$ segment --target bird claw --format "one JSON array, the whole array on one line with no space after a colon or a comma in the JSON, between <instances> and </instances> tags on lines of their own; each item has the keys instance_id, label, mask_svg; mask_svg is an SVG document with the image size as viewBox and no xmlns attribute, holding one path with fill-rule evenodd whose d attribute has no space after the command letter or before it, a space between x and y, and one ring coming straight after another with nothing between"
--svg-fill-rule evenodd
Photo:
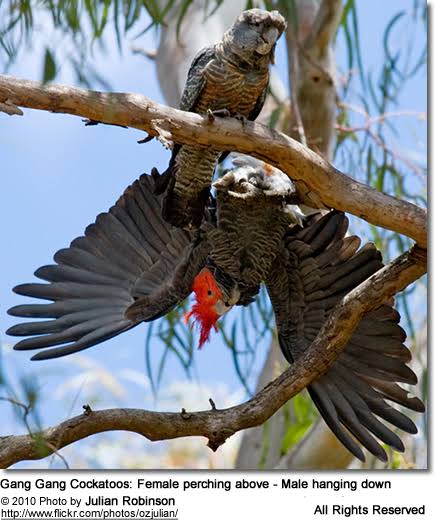
<instances>
[{"instance_id":1,"label":"bird claw","mask_svg":"<svg viewBox=\"0 0 435 520\"><path fill-rule=\"evenodd\" d=\"M154 139L155 136L148 134L146 137L137 141L138 144L144 144L149 142Z\"/></svg>"},{"instance_id":2,"label":"bird claw","mask_svg":"<svg viewBox=\"0 0 435 520\"><path fill-rule=\"evenodd\" d=\"M82 121L85 125L86 126L95 126L101 123L98 121L86 118L87 119L82 119Z\"/></svg>"},{"instance_id":3,"label":"bird claw","mask_svg":"<svg viewBox=\"0 0 435 520\"><path fill-rule=\"evenodd\" d=\"M243 127L245 127L245 126L248 121L248 119L242 114L238 114L234 115L234 118L241 122Z\"/></svg>"},{"instance_id":4,"label":"bird claw","mask_svg":"<svg viewBox=\"0 0 435 520\"><path fill-rule=\"evenodd\" d=\"M227 117L231 117L231 113L228 109L224 108L224 109L213 110L209 109L208 108L207 113L208 120L211 124L215 121L216 117L224 118Z\"/></svg>"}]
</instances>

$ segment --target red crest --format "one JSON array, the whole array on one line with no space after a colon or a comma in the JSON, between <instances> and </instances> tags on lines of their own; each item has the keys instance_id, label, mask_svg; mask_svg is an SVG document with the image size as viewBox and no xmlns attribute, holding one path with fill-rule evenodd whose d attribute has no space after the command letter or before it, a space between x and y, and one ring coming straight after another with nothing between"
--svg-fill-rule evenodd
<instances>
[{"instance_id":1,"label":"red crest","mask_svg":"<svg viewBox=\"0 0 435 520\"><path fill-rule=\"evenodd\" d=\"M201 348L209 338L212 327L217 330L216 322L220 316L215 309L215 305L222 297L222 293L210 271L205 267L194 279L193 290L195 294L196 300L192 308L185 316L186 324L192 316L194 321L198 324L200 329L200 333L199 348Z\"/></svg>"}]
</instances>

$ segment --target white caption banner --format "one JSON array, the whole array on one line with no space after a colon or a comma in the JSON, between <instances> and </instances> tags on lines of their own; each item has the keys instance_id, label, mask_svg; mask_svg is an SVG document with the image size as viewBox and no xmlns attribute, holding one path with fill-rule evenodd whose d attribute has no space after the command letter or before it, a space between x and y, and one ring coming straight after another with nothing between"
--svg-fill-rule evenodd
<instances>
[{"instance_id":1,"label":"white caption banner","mask_svg":"<svg viewBox=\"0 0 435 520\"><path fill-rule=\"evenodd\" d=\"M9 471L0 473L0 520L76 520L80 519L109 520L132 518L203 520L247 518L251 520L276 518L304 520L319 519L431 519L435 518L435 494L432 475L428 472L389 472L304 473L296 474L280 472L162 472L64 472L30 473Z\"/></svg>"}]
</instances>

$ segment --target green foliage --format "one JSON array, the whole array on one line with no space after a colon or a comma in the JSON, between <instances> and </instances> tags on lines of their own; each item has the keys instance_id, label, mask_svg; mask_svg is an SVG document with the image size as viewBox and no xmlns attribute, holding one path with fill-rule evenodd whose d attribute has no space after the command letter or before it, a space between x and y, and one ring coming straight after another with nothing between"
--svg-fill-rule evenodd
<instances>
[{"instance_id":1,"label":"green foliage","mask_svg":"<svg viewBox=\"0 0 435 520\"><path fill-rule=\"evenodd\" d=\"M220 320L219 333L225 346L230 349L236 373L241 383L245 389L248 395L252 395L254 390L250 388L251 377L257 353L258 346L264 342L265 338L269 338L274 328L273 312L265 289L263 288L257 297L255 304L252 304L247 307L241 307L230 313Z\"/></svg>"},{"instance_id":2,"label":"green foliage","mask_svg":"<svg viewBox=\"0 0 435 520\"><path fill-rule=\"evenodd\" d=\"M281 454L284 455L294 446L299 442L314 422L317 417L317 413L311 399L306 391L304 391L297 395L288 403L284 409L284 415L286 422L286 432L281 443Z\"/></svg>"},{"instance_id":3,"label":"green foliage","mask_svg":"<svg viewBox=\"0 0 435 520\"><path fill-rule=\"evenodd\" d=\"M311 399L305 390L294 397L282 407L284 422L285 420L285 434L281 440L280 451L280 455L284 455L290 451L304 436L315 421L318 415ZM262 427L262 442L258 468L262 469L266 468L269 452L275 448L272 444L271 438L272 418L265 422Z\"/></svg>"},{"instance_id":4,"label":"green foliage","mask_svg":"<svg viewBox=\"0 0 435 520\"><path fill-rule=\"evenodd\" d=\"M0 401L7 402L11 404L13 412L15 415L18 423L23 423L28 433L32 434L42 428L40 404L40 391L39 382L37 374L21 374L13 378L5 372L4 361L3 344L0 349ZM16 383L11 383L12 379L16 380Z\"/></svg>"},{"instance_id":5,"label":"green foliage","mask_svg":"<svg viewBox=\"0 0 435 520\"><path fill-rule=\"evenodd\" d=\"M425 183L427 172L424 156L420 162L399 149L395 143L398 133L397 123L405 124L404 119L411 124L425 124L425 114L397 110L401 95L408 82L426 67L427 48L417 49L414 38L416 31L426 31L426 2L414 1L414 8L406 12L400 11L394 14L384 30L382 41L383 60L378 70L371 70L363 66L359 38L357 2L347 0L340 25L346 43L347 63L348 70L342 73L347 76L356 63L358 74L349 74L339 93L339 107L337 139L335 153L335 162L345 171L350 172L360 180L383 192L426 207ZM383 229L369 226L366 234L383 251L385 262L410 248L411 240ZM415 335L410 310L410 296L419 284L415 284L398 297L399 306L412 341Z\"/></svg>"},{"instance_id":6,"label":"green foliage","mask_svg":"<svg viewBox=\"0 0 435 520\"><path fill-rule=\"evenodd\" d=\"M50 81L54 79L56 75L56 66L54 58L50 50L47 48L45 52L44 64L43 81L45 83Z\"/></svg>"},{"instance_id":7,"label":"green foliage","mask_svg":"<svg viewBox=\"0 0 435 520\"><path fill-rule=\"evenodd\" d=\"M163 376L165 367L169 356L174 356L183 368L187 377L191 377L194 358L194 354L195 338L191 327L184 322L184 314L187 312L188 300L185 300L182 304L165 316L165 318L149 324L145 344L145 364L148 377L150 381L152 390L156 397ZM165 347L164 349L153 340L157 336L163 343Z\"/></svg>"},{"instance_id":8,"label":"green foliage","mask_svg":"<svg viewBox=\"0 0 435 520\"><path fill-rule=\"evenodd\" d=\"M68 65L75 74L77 82L87 87L96 84L108 88L107 81L102 77L93 63L92 56L95 44L104 51L104 40L111 31L115 33L119 52L123 52L123 44L127 38L138 38L151 29L164 25L167 18L176 4L175 0L58 0L0 0L0 66L5 72L17 60L22 52L35 41L42 40L44 51L41 79L46 82L56 78L59 68L55 66L55 56L58 55L58 62ZM177 35L193 0L181 0L177 9ZM212 16L224 0L209 0L205 5L205 16Z\"/></svg>"}]
</instances>

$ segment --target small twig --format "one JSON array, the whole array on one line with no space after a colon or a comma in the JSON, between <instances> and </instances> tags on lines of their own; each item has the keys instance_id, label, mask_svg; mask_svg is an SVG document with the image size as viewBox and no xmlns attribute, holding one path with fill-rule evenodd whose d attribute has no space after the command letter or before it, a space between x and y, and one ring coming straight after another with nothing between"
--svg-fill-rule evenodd
<instances>
[{"instance_id":1,"label":"small twig","mask_svg":"<svg viewBox=\"0 0 435 520\"><path fill-rule=\"evenodd\" d=\"M347 133L366 132L375 143L394 159L396 159L402 162L418 176L423 177L422 169L408 159L401 153L387 145L383 139L371 129L375 124L383 122L391 118L410 116L422 119L426 119L426 114L422 112L408 111L396 111L384 113L377 116L370 116L370 114L362 108L357 106L344 103L340 103L341 107L349 109L363 116L365 120L364 124L352 126L336 125L335 129L343 133Z\"/></svg>"},{"instance_id":2,"label":"small twig","mask_svg":"<svg viewBox=\"0 0 435 520\"><path fill-rule=\"evenodd\" d=\"M28 421L28 417L30 413L31 409L31 406L25 404L13 398L9 397L5 397L1 396L0 399L1 401L5 401L10 403L23 409L24 410L23 417L23 421L29 434L32 434L32 431L30 425Z\"/></svg>"},{"instance_id":3,"label":"small twig","mask_svg":"<svg viewBox=\"0 0 435 520\"><path fill-rule=\"evenodd\" d=\"M361 115L367 120L374 122L382 121L389 118L402 117L414 117L418 119L426 120L428 115L424 112L407 110L399 111L392 111L381 114L377 116L372 116L362 107L341 101L337 106L348 109Z\"/></svg>"},{"instance_id":4,"label":"small twig","mask_svg":"<svg viewBox=\"0 0 435 520\"><path fill-rule=\"evenodd\" d=\"M99 121L92 119L82 119L82 123L83 121L85 124L85 126L94 126L102 124L110 126L117 126L123 128L128 128L128 126L120 124L112 123L107 123L100 121Z\"/></svg>"},{"instance_id":5,"label":"small twig","mask_svg":"<svg viewBox=\"0 0 435 520\"><path fill-rule=\"evenodd\" d=\"M422 168L419 167L401 153L387 145L384 140L379 137L371 128L376 122L383 121L387 117L378 116L380 117L369 118L364 125L350 127L342 125L335 125L335 129L343 133L347 133L366 132L375 143L394 159L402 162L419 177L424 178Z\"/></svg>"},{"instance_id":6,"label":"small twig","mask_svg":"<svg viewBox=\"0 0 435 520\"><path fill-rule=\"evenodd\" d=\"M25 425L28 432L29 436L37 442L41 439L38 433L33 432L28 421L28 416L31 410L31 407L13 398L0 396L0 400L8 402L23 409L24 411L23 417L23 421ZM63 461L67 469L69 469L68 463L64 457L60 454L55 446L51 443L42 438L42 443L46 446Z\"/></svg>"},{"instance_id":7,"label":"small twig","mask_svg":"<svg viewBox=\"0 0 435 520\"><path fill-rule=\"evenodd\" d=\"M186 412L185 408L182 408L181 413L180 412L181 417L185 420L187 420L191 418L192 414Z\"/></svg>"},{"instance_id":8,"label":"small twig","mask_svg":"<svg viewBox=\"0 0 435 520\"><path fill-rule=\"evenodd\" d=\"M15 104L6 99L4 102L0 102L0 112L2 112L12 116L13 115L18 115L23 116L23 114L22 110L18 108Z\"/></svg>"},{"instance_id":9,"label":"small twig","mask_svg":"<svg viewBox=\"0 0 435 520\"><path fill-rule=\"evenodd\" d=\"M52 443L45 441L46 446L52 450L53 454L54 454L62 460L65 465L66 469L70 469L70 467L66 459L58 450Z\"/></svg>"},{"instance_id":10,"label":"small twig","mask_svg":"<svg viewBox=\"0 0 435 520\"><path fill-rule=\"evenodd\" d=\"M82 407L84 411L84 415L89 416L92 412L92 410L89 404L86 404L82 406Z\"/></svg>"},{"instance_id":11,"label":"small twig","mask_svg":"<svg viewBox=\"0 0 435 520\"><path fill-rule=\"evenodd\" d=\"M134 54L138 54L143 56L149 59L154 61L155 60L157 55L157 51L156 50L152 50L150 51L142 47L135 46L131 46L131 52Z\"/></svg>"},{"instance_id":12,"label":"small twig","mask_svg":"<svg viewBox=\"0 0 435 520\"><path fill-rule=\"evenodd\" d=\"M101 123L98 121L93 120L89 119L82 119L82 121L85 125L86 126L95 126Z\"/></svg>"},{"instance_id":13,"label":"small twig","mask_svg":"<svg viewBox=\"0 0 435 520\"><path fill-rule=\"evenodd\" d=\"M209 402L211 406L211 409L215 411L217 410L214 400L211 398L209 398Z\"/></svg>"},{"instance_id":14,"label":"small twig","mask_svg":"<svg viewBox=\"0 0 435 520\"><path fill-rule=\"evenodd\" d=\"M418 176L423 178L423 173L421 168L420 168L411 161L405 157L399 152L387 146L385 142L376 134L370 129L368 129L367 132L374 141L388 154L395 159L399 160L402 162Z\"/></svg>"}]
</instances>

